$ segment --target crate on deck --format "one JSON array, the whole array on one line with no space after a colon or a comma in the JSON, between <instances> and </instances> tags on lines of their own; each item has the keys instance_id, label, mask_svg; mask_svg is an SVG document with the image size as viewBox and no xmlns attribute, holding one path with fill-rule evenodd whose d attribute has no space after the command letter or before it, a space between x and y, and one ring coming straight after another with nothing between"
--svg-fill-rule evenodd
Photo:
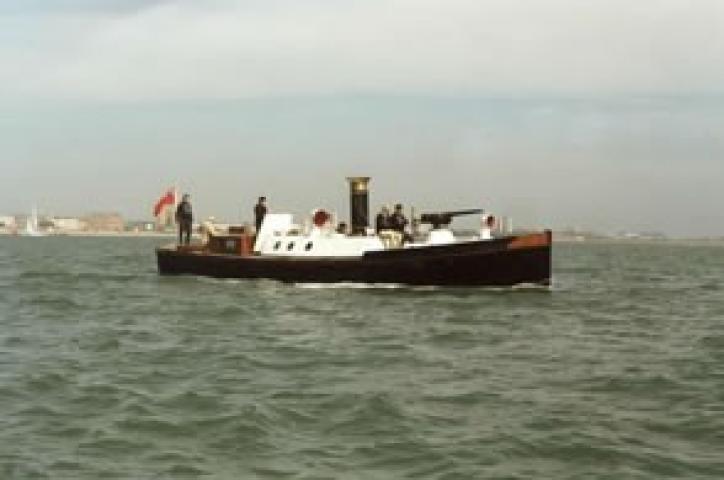
<instances>
[{"instance_id":1,"label":"crate on deck","mask_svg":"<svg viewBox=\"0 0 724 480\"><path fill-rule=\"evenodd\" d=\"M235 255L246 256L251 255L253 251L254 236L246 231L243 227L229 227L229 234L214 234L209 237L208 249L211 253Z\"/></svg>"}]
</instances>

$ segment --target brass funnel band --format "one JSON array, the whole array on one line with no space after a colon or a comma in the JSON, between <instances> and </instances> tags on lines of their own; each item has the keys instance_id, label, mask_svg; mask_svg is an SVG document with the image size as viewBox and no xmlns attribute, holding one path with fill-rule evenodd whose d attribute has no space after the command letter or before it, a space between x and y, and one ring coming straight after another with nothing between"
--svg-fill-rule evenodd
<instances>
[{"instance_id":1,"label":"brass funnel band","mask_svg":"<svg viewBox=\"0 0 724 480\"><path fill-rule=\"evenodd\" d=\"M368 192L368 185L371 177L347 177L347 181L349 182L351 192Z\"/></svg>"}]
</instances>

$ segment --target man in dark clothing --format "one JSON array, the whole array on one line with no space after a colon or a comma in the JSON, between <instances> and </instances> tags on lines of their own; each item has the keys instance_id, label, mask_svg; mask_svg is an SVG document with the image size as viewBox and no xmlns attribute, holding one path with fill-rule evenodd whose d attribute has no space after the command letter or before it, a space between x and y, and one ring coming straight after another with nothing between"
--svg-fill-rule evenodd
<instances>
[{"instance_id":1,"label":"man in dark clothing","mask_svg":"<svg viewBox=\"0 0 724 480\"><path fill-rule=\"evenodd\" d=\"M389 210L387 206L382 206L380 213L378 213L376 217L375 228L377 234L379 234L382 230L386 230L391 229L391 224Z\"/></svg>"},{"instance_id":2,"label":"man in dark clothing","mask_svg":"<svg viewBox=\"0 0 724 480\"><path fill-rule=\"evenodd\" d=\"M408 223L409 223L403 212L403 206L400 204L396 204L394 212L390 217L390 228L403 234L405 233L405 229Z\"/></svg>"},{"instance_id":3,"label":"man in dark clothing","mask_svg":"<svg viewBox=\"0 0 724 480\"><path fill-rule=\"evenodd\" d=\"M402 235L403 242L411 242L414 238L408 233L405 230L409 222L405 216L403 211L403 207L400 203L395 206L394 213L390 217L389 224L389 228L398 232Z\"/></svg>"},{"instance_id":4,"label":"man in dark clothing","mask_svg":"<svg viewBox=\"0 0 724 480\"><path fill-rule=\"evenodd\" d=\"M254 208L255 224L257 234L259 233L265 216L266 216L267 210L266 201L266 197L261 196L263 197L259 197L258 201Z\"/></svg>"},{"instance_id":5,"label":"man in dark clothing","mask_svg":"<svg viewBox=\"0 0 724 480\"><path fill-rule=\"evenodd\" d=\"M189 245L191 235L193 219L192 207L190 201L190 197L188 194L184 194L181 201L177 207L175 216L177 224L179 225L179 244L184 244Z\"/></svg>"}]
</instances>

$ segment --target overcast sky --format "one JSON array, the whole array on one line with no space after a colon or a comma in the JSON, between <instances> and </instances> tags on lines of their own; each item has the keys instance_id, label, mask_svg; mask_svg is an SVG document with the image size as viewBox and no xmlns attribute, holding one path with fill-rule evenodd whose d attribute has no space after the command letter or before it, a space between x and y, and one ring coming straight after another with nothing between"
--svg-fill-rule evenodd
<instances>
[{"instance_id":1,"label":"overcast sky","mask_svg":"<svg viewBox=\"0 0 724 480\"><path fill-rule=\"evenodd\" d=\"M248 216L256 195L267 194L273 209L305 212L319 205L346 212L344 177L353 173L373 175L372 203L399 201L428 208L484 206L514 217L519 224L608 230L660 230L676 235L724 235L724 2L717 0L359 0L1 0L0 11L0 213L25 212L34 204L50 215L114 209L132 218L148 218L153 200L174 182L193 195L197 213L235 220Z\"/></svg>"}]
</instances>

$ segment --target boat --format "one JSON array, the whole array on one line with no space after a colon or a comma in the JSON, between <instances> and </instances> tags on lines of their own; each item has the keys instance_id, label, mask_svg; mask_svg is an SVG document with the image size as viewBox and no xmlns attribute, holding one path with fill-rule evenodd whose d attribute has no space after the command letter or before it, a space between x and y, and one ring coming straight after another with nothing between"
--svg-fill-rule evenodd
<instances>
[{"instance_id":1,"label":"boat","mask_svg":"<svg viewBox=\"0 0 724 480\"><path fill-rule=\"evenodd\" d=\"M258 233L243 227L230 227L224 232L214 231L213 226L207 226L207 240L197 245L167 245L156 249L158 269L161 275L195 275L220 278L247 279L269 279L293 283L350 283L428 286L502 286L531 285L550 286L552 238L550 229L521 234L497 235L493 233L494 217L480 209L425 213L413 218L413 234L403 236L398 233L384 230L377 232L369 226L369 177L349 177L350 199L350 227L340 224L336 229L330 213L322 209L314 211L309 226L294 225L292 214L267 213ZM481 230L476 236L457 237L449 226L455 217L481 214Z\"/></svg>"},{"instance_id":2,"label":"boat","mask_svg":"<svg viewBox=\"0 0 724 480\"><path fill-rule=\"evenodd\" d=\"M46 235L39 229L39 225L37 208L33 207L31 214L26 220L26 224L25 229L20 232L20 235L24 236L35 237L40 237Z\"/></svg>"}]
</instances>

